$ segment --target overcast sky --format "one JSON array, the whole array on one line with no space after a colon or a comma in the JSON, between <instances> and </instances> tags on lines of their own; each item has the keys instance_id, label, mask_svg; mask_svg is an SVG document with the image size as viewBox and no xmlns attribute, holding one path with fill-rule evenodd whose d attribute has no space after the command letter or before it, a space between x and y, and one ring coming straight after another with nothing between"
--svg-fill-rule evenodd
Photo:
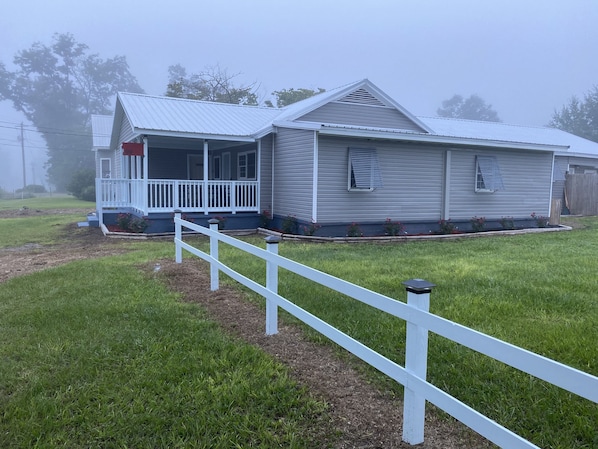
<instances>
[{"instance_id":1,"label":"overcast sky","mask_svg":"<svg viewBox=\"0 0 598 449\"><path fill-rule=\"evenodd\" d=\"M598 82L598 0L341 0L173 0L166 2L143 0L105 0L93 2L82 0L12 0L3 2L0 20L0 60L10 67L14 55L37 41L50 45L53 33L72 33L77 42L84 43L102 58L124 55L143 89L149 94L162 95L166 89L169 65L180 63L192 73L217 64L230 73L242 73L235 81L239 84L257 83L260 98L265 100L272 91L287 88L333 88L366 77L415 115L435 115L442 101L458 94L465 96L477 94L493 107L505 123L546 126L555 109L560 109L574 95L581 97ZM23 120L5 100L0 106L0 187L11 187L2 167L7 167L5 154L20 152L15 130L1 126ZM36 133L28 133L26 140L31 147L43 146ZM33 147L31 160L39 156Z\"/></svg>"}]
</instances>

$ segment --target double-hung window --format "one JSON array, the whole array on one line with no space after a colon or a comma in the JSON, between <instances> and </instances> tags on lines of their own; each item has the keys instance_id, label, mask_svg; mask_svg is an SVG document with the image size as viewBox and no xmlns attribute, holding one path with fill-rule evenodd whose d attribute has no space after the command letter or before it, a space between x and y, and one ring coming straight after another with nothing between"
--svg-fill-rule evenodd
<instances>
[{"instance_id":1,"label":"double-hung window","mask_svg":"<svg viewBox=\"0 0 598 449\"><path fill-rule=\"evenodd\" d=\"M492 193L499 190L504 190L504 186L497 159L495 156L476 156L476 167L475 188L475 192L484 193Z\"/></svg>"},{"instance_id":2,"label":"double-hung window","mask_svg":"<svg viewBox=\"0 0 598 449\"><path fill-rule=\"evenodd\" d=\"M368 148L349 148L348 157L348 191L373 191L374 189L383 187L378 158L376 149Z\"/></svg>"},{"instance_id":3,"label":"double-hung window","mask_svg":"<svg viewBox=\"0 0 598 449\"><path fill-rule=\"evenodd\" d=\"M256 179L256 152L254 151L239 153L238 158L238 179Z\"/></svg>"}]
</instances>

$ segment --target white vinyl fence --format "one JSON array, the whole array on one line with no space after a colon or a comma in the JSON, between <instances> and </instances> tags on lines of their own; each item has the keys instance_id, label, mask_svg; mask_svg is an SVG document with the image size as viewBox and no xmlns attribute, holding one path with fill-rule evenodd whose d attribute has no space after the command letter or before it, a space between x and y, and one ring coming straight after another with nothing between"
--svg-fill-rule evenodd
<instances>
[{"instance_id":1,"label":"white vinyl fence","mask_svg":"<svg viewBox=\"0 0 598 449\"><path fill-rule=\"evenodd\" d=\"M266 298L266 335L277 334L277 308L282 308L369 364L404 386L403 441L413 445L424 442L424 424L425 402L429 401L500 447L512 449L538 447L490 419L426 381L428 331L433 332L591 401L598 403L598 378L589 374L515 346L430 313L429 308L430 293L434 285L419 279L404 282L407 292L407 303L396 300L319 271L278 255L278 237L266 237L267 249L262 249L218 232L218 220L211 220L209 229L181 219L181 212L176 212L175 217L175 257L177 263L181 263L183 249L211 263L211 290L219 289L219 270ZM321 320L278 294L278 267L285 269L406 321L407 325L405 367L399 365ZM266 286L261 285L233 270L218 260L218 242L223 242L266 261ZM183 241L183 227L210 237L210 254L205 253Z\"/></svg>"}]
</instances>

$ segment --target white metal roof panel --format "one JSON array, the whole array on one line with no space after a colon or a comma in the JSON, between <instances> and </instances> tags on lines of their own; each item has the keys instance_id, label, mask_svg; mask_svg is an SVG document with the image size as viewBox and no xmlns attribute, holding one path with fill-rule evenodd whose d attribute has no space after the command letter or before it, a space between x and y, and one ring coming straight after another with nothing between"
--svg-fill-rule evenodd
<instances>
[{"instance_id":1,"label":"white metal roof panel","mask_svg":"<svg viewBox=\"0 0 598 449\"><path fill-rule=\"evenodd\" d=\"M272 123L273 118L280 113L280 109L251 106L247 106L165 97L150 96L141 94L119 93L119 98L126 115L134 129L138 130L169 133L197 135L212 135L236 137L248 137Z\"/></svg>"},{"instance_id":2,"label":"white metal roof panel","mask_svg":"<svg viewBox=\"0 0 598 449\"><path fill-rule=\"evenodd\" d=\"M472 139L518 143L569 147L568 152L591 154L598 156L598 143L580 137L555 128L526 126L507 124L500 122L492 122L436 117L418 117L433 130L435 135L468 139Z\"/></svg>"},{"instance_id":3,"label":"white metal roof panel","mask_svg":"<svg viewBox=\"0 0 598 449\"><path fill-rule=\"evenodd\" d=\"M109 149L110 143L113 121L113 116L107 115L91 115L92 139L92 143L93 149Z\"/></svg>"}]
</instances>

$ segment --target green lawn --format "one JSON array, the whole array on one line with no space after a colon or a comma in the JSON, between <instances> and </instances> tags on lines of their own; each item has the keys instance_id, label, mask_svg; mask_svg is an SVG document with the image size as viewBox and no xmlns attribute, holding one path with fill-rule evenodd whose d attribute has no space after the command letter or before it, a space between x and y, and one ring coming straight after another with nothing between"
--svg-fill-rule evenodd
<instances>
[{"instance_id":1,"label":"green lawn","mask_svg":"<svg viewBox=\"0 0 598 449\"><path fill-rule=\"evenodd\" d=\"M90 209L91 211L95 210L95 202L92 202L79 200L69 195L59 194L51 197L47 196L41 196L32 198L20 199L0 199L0 211L9 210L17 210L26 207L30 209L71 209L75 208L80 209Z\"/></svg>"},{"instance_id":2,"label":"green lawn","mask_svg":"<svg viewBox=\"0 0 598 449\"><path fill-rule=\"evenodd\" d=\"M437 285L431 295L431 312L598 376L598 239L598 218L580 220L585 229L565 232L436 241L417 241L393 244L314 244L285 241L280 244L280 254L381 293L405 301L406 295L402 281L414 278L423 278ZM598 448L598 405L574 396L432 334L430 340L428 380L541 447L578 448ZM404 364L404 323L283 271L280 278L279 291L283 295L400 364ZM264 282L264 266L223 245L219 253L223 259L251 278ZM384 388L401 389L374 373L370 373ZM263 239L253 238L251 242L264 247Z\"/></svg>"},{"instance_id":3,"label":"green lawn","mask_svg":"<svg viewBox=\"0 0 598 449\"><path fill-rule=\"evenodd\" d=\"M0 284L0 447L322 447L325 408L289 380L285 369L262 353L222 334L199 307L182 303L156 280L144 277L137 266L173 254L173 243L163 241L123 242L132 252L104 259L77 262ZM283 241L280 254L403 301L407 297L401 281L420 277L437 284L431 295L432 312L598 376L598 218L576 220L585 227L571 232L388 244L315 244ZM543 448L598 448L598 405L582 400L434 335L430 339L428 380ZM279 292L390 358L403 365L405 324L281 270ZM30 222L0 220L0 248L6 232L23 242L60 241L60 228L70 217L46 218L54 225L30 233ZM264 283L266 265L221 244L221 259L250 277ZM367 368L372 381L401 395L401 388ZM264 238L253 237L246 240L264 248ZM197 239L197 244L205 248L205 239Z\"/></svg>"}]
</instances>

